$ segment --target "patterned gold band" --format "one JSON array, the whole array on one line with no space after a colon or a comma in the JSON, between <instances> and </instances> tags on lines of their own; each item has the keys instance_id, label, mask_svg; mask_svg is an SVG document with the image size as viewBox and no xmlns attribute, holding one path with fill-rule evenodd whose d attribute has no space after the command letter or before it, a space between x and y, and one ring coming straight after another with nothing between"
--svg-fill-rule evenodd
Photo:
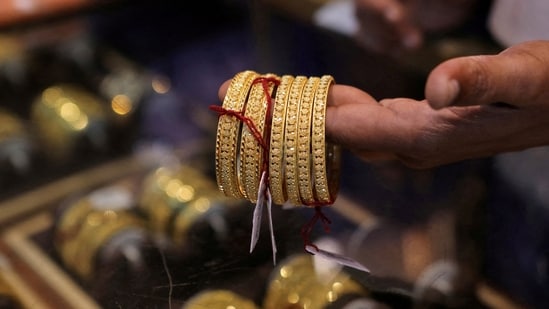
<instances>
[{"instance_id":1,"label":"patterned gold band","mask_svg":"<svg viewBox=\"0 0 549 309\"><path fill-rule=\"evenodd\" d=\"M313 170L316 197L319 203L333 203L338 189L340 150L338 146L331 144L326 145L325 130L325 121L327 98L329 88L334 82L333 76L325 75L320 80L319 86L315 95L313 115L312 138Z\"/></svg>"},{"instance_id":2,"label":"patterned gold band","mask_svg":"<svg viewBox=\"0 0 549 309\"><path fill-rule=\"evenodd\" d=\"M311 173L311 118L313 110L315 95L315 93L319 84L320 78L316 77L310 77L307 82L304 89L299 110L298 131L297 158L298 168L297 166L298 184L301 200L304 205L309 205L314 204L315 200L313 189Z\"/></svg>"},{"instance_id":3,"label":"patterned gold band","mask_svg":"<svg viewBox=\"0 0 549 309\"><path fill-rule=\"evenodd\" d=\"M243 124L240 120L231 115L221 115L219 118L216 139L216 175L218 187L225 195L236 198L243 198L244 194L238 178L237 167L237 155L238 151L237 147L239 143L240 131ZM246 102L250 88L254 79L259 75L252 71L246 71L236 74L231 82L223 102L223 109L240 112L244 111Z\"/></svg>"},{"instance_id":4,"label":"patterned gold band","mask_svg":"<svg viewBox=\"0 0 549 309\"><path fill-rule=\"evenodd\" d=\"M293 204L297 206L302 205L298 187L297 158L298 121L298 114L302 95L307 78L303 76L297 76L294 81L291 87L289 100L287 108L286 119L286 126L284 150L285 165L286 183L286 187L288 195L288 200Z\"/></svg>"},{"instance_id":5,"label":"patterned gold band","mask_svg":"<svg viewBox=\"0 0 549 309\"><path fill-rule=\"evenodd\" d=\"M270 188L274 203L281 205L287 200L286 190L284 186L284 171L283 166L284 160L284 144L286 120L286 113L290 89L294 80L294 76L286 75L282 77L281 82L277 89L271 124L271 134L269 156L269 166Z\"/></svg>"},{"instance_id":6,"label":"patterned gold band","mask_svg":"<svg viewBox=\"0 0 549 309\"><path fill-rule=\"evenodd\" d=\"M264 150L258 140L258 136L255 136L248 126L242 126L240 153L240 179L243 184L244 189L243 193L245 198L256 203L258 193L262 167ZM268 106L267 96L271 96L275 86L272 82L268 82L268 87L267 94L262 83L255 83L251 89L244 115L251 123L253 123L263 139L265 135L264 131ZM268 74L262 77L269 78L276 77L276 75Z\"/></svg>"}]
</instances>

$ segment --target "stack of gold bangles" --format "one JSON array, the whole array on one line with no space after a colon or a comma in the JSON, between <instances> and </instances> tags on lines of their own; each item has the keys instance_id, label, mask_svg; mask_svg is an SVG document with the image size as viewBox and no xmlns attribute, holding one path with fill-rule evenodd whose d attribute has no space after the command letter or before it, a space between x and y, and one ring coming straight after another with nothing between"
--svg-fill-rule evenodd
<instances>
[{"instance_id":1,"label":"stack of gold bangles","mask_svg":"<svg viewBox=\"0 0 549 309\"><path fill-rule=\"evenodd\" d=\"M270 190L273 202L277 204L288 202L294 205L316 206L331 205L337 196L340 165L340 151L339 147L327 141L325 135L325 120L328 90L334 82L333 76L311 77L283 75L281 78L273 74L261 75L251 70L237 73L231 81L221 108L216 109L220 112L216 140L216 176L219 189L229 197L244 198L256 203L259 194L261 177L264 171L267 176L267 186Z\"/></svg>"}]
</instances>

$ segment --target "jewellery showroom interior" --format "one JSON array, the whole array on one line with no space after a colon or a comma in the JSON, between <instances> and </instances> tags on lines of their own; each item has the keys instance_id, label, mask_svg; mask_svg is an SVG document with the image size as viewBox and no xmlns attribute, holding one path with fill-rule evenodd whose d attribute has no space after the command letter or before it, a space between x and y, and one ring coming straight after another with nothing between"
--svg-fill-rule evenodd
<instances>
[{"instance_id":1,"label":"jewellery showroom interior","mask_svg":"<svg viewBox=\"0 0 549 309\"><path fill-rule=\"evenodd\" d=\"M270 195L235 198L222 193L217 182L225 165L248 167L249 156L237 158L234 144L227 149L220 143L233 137L217 130L235 125L245 131L252 116L210 107L224 104L217 92L223 82L251 70L264 77L256 84L259 98L275 80L280 90L286 81L276 76L332 76L337 84L353 85L378 98L402 97L421 98L428 71L445 59L473 53L493 53L501 49L475 20L442 38L432 35L422 49L395 57L371 52L358 45L341 20L354 17L346 10L328 11L335 2L349 5L352 1L306 0L226 0L196 1L0 0L0 308L158 308L265 309L446 308L534 308L546 303L549 289L548 252L539 250L541 241L535 232L547 228L536 218L536 197L508 179L523 176L514 171L512 178L494 167L504 163L490 158L460 162L430 169L412 169L394 161L365 163L345 149L340 149L340 166L327 166L324 139L319 140L323 156L312 158L309 175L318 167L339 170L339 195L329 202L301 207L275 203L264 209L255 204L267 205ZM323 138L323 127L314 122L312 130L319 129Z\"/></svg>"}]
</instances>

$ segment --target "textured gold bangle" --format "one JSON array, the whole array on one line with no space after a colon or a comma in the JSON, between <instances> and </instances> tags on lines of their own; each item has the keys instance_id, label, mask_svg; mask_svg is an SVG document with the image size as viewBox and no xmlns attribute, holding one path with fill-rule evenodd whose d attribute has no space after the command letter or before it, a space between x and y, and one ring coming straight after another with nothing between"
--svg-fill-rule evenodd
<instances>
[{"instance_id":1,"label":"textured gold bangle","mask_svg":"<svg viewBox=\"0 0 549 309\"><path fill-rule=\"evenodd\" d=\"M327 97L329 88L334 81L333 76L325 75L320 79L320 83L315 95L313 115L312 138L313 169L314 181L314 186L317 200L321 203L333 203L337 194L338 187L338 183L340 159L340 147L330 143L326 144L325 131L325 124Z\"/></svg>"},{"instance_id":2,"label":"textured gold bangle","mask_svg":"<svg viewBox=\"0 0 549 309\"><path fill-rule=\"evenodd\" d=\"M280 205L284 203L288 199L284 185L284 171L283 166L284 160L284 143L287 105L289 96L290 88L294 80L294 76L286 75L282 77L280 84L277 89L271 124L271 131L269 157L269 172L270 186L273 202Z\"/></svg>"},{"instance_id":3,"label":"textured gold bangle","mask_svg":"<svg viewBox=\"0 0 549 309\"><path fill-rule=\"evenodd\" d=\"M298 184L301 200L304 205L311 205L314 203L315 199L313 192L311 169L311 124L312 110L315 97L315 93L319 83L320 78L316 77L310 77L305 85L299 110L298 125L297 158L297 164Z\"/></svg>"},{"instance_id":4,"label":"textured gold bangle","mask_svg":"<svg viewBox=\"0 0 549 309\"><path fill-rule=\"evenodd\" d=\"M307 78L303 76L297 76L294 81L291 87L289 100L287 105L286 122L284 144L285 171L286 177L286 188L288 196L288 200L293 204L297 206L302 205L298 185L297 162L298 117L300 103L304 87L307 81Z\"/></svg>"},{"instance_id":5,"label":"textured gold bangle","mask_svg":"<svg viewBox=\"0 0 549 309\"><path fill-rule=\"evenodd\" d=\"M172 169L161 167L150 173L145 179L139 206L147 216L148 225L152 232L162 235L166 233L168 228L169 223L174 213L180 208L187 207L188 203L196 199L203 191L214 192L218 192L215 196L221 198L222 194L217 190L214 183L208 178L197 170L187 165L181 165L176 168Z\"/></svg>"},{"instance_id":6,"label":"textured gold bangle","mask_svg":"<svg viewBox=\"0 0 549 309\"><path fill-rule=\"evenodd\" d=\"M225 195L236 198L242 198L244 197L238 177L237 168L237 164L238 145L240 129L243 124L240 120L230 115L221 115L219 118L216 139L216 176L218 187ZM245 71L235 75L230 84L223 102L223 109L241 112L244 110L249 91L253 81L259 75L252 71Z\"/></svg>"},{"instance_id":7,"label":"textured gold bangle","mask_svg":"<svg viewBox=\"0 0 549 309\"><path fill-rule=\"evenodd\" d=\"M262 158L265 150L249 127L245 125L242 128L240 152L240 179L243 184L244 190L243 195L252 202L256 202L259 188L259 184L261 176L261 170L264 159ZM256 83L252 86L246 107L244 116L253 124L261 135L261 139L265 137L264 132L268 105L267 100L267 95L271 96L274 89L274 84L269 81L268 90L268 95L265 91L262 83ZM276 77L276 75L268 74L261 77L269 78Z\"/></svg>"}]
</instances>

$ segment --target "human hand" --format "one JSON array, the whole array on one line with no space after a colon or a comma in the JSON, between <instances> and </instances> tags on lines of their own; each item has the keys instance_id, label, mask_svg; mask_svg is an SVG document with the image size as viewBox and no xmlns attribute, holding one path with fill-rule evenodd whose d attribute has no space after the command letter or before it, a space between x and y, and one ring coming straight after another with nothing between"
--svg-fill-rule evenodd
<instances>
[{"instance_id":1,"label":"human hand","mask_svg":"<svg viewBox=\"0 0 549 309\"><path fill-rule=\"evenodd\" d=\"M355 11L360 26L356 37L357 41L367 48L377 52L384 52L397 53L402 50L416 49L421 46L425 33L446 31L462 23L471 11L474 0L447 0L443 1L433 0L355 0Z\"/></svg>"},{"instance_id":2,"label":"human hand","mask_svg":"<svg viewBox=\"0 0 549 309\"><path fill-rule=\"evenodd\" d=\"M387 99L377 102L365 92L349 86L333 85L329 95L329 106L326 119L326 132L331 139L345 146L364 159L395 158L412 167L427 168L467 159L484 157L500 153L549 144L549 64L549 41L535 41L514 46L497 55L465 57L449 60L441 64L432 71L426 83L426 100L418 101L405 98ZM506 104L492 104L496 102L505 102Z\"/></svg>"},{"instance_id":3,"label":"human hand","mask_svg":"<svg viewBox=\"0 0 549 309\"><path fill-rule=\"evenodd\" d=\"M333 141L349 149L365 160L396 159L411 167L426 168L473 158L480 158L504 152L513 151L549 144L549 41L535 41L514 46L497 55L461 57L449 60L436 67L429 76L425 87L426 99L419 101L407 98L384 99L378 102L368 94L357 88L344 85L333 85L329 93L326 120L326 135ZM219 90L219 98L224 98L228 85L227 81ZM506 104L493 104L498 102Z\"/></svg>"}]
</instances>

